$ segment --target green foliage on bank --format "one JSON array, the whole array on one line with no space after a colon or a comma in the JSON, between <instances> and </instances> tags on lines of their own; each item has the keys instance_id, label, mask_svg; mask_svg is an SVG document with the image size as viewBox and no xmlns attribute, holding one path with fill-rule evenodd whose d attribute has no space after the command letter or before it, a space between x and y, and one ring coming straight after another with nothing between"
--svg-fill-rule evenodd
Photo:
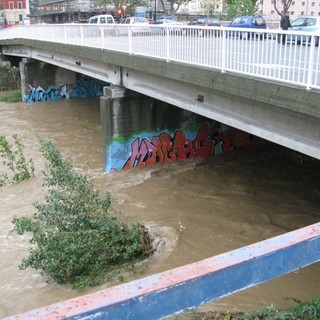
<instances>
[{"instance_id":1,"label":"green foliage on bank","mask_svg":"<svg viewBox=\"0 0 320 320\"><path fill-rule=\"evenodd\" d=\"M12 142L9 142L5 136L0 135L0 164L1 162L0 171L0 187L8 184L15 183L25 180L29 178L34 175L34 165L32 159L26 159L24 155L24 146L21 141L16 134L12 136Z\"/></svg>"},{"instance_id":2,"label":"green foliage on bank","mask_svg":"<svg viewBox=\"0 0 320 320\"><path fill-rule=\"evenodd\" d=\"M262 308L256 311L248 313L244 313L241 319L246 320L259 320L257 319L266 320L289 320L287 319L294 320L320 320L320 297L315 297L309 301L300 303L294 307L284 310L279 310L273 305L266 308Z\"/></svg>"},{"instance_id":3,"label":"green foliage on bank","mask_svg":"<svg viewBox=\"0 0 320 320\"><path fill-rule=\"evenodd\" d=\"M0 102L11 102L9 103L17 102L21 102L22 100L22 95L21 90L11 90L9 91L4 91L0 92Z\"/></svg>"},{"instance_id":4,"label":"green foliage on bank","mask_svg":"<svg viewBox=\"0 0 320 320\"><path fill-rule=\"evenodd\" d=\"M19 89L21 85L20 80L20 72L19 68L15 68L15 67L12 68L8 67L0 66L0 91L10 90Z\"/></svg>"},{"instance_id":5,"label":"green foliage on bank","mask_svg":"<svg viewBox=\"0 0 320 320\"><path fill-rule=\"evenodd\" d=\"M41 138L41 152L47 162L43 171L44 184L48 189L48 193L45 197L44 203L34 203L37 212L32 216L14 217L13 223L17 232L21 235L27 232L32 234L29 250L29 256L22 261L20 268L25 269L29 267L39 270L51 281L61 284L70 284L75 288L99 285L112 277L114 270L129 262L133 262L146 256L152 252L150 239L143 226L137 223L133 223L126 219L121 220L112 214L111 195L107 192L100 193L95 190L87 174L81 174L74 170L71 161L62 157L59 151L49 139Z\"/></svg>"},{"instance_id":6,"label":"green foliage on bank","mask_svg":"<svg viewBox=\"0 0 320 320\"><path fill-rule=\"evenodd\" d=\"M278 310L273 304L267 307L260 308L256 310L248 312L238 312L238 313L226 311L224 312L199 312L195 311L187 312L181 315L177 315L174 320L243 320L320 320L320 297L315 297L305 302L299 302L296 306L289 308L285 310Z\"/></svg>"}]
</instances>

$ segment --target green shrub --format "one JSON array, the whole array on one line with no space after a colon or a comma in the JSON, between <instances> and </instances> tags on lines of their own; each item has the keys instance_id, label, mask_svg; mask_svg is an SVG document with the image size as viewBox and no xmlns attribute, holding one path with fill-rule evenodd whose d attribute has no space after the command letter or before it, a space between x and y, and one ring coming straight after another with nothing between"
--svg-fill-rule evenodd
<instances>
[{"instance_id":1,"label":"green shrub","mask_svg":"<svg viewBox=\"0 0 320 320\"><path fill-rule=\"evenodd\" d=\"M16 102L21 102L22 100L22 95L21 90L12 90L14 91L9 91L1 92L0 95L0 102L11 102L9 103Z\"/></svg>"},{"instance_id":2,"label":"green shrub","mask_svg":"<svg viewBox=\"0 0 320 320\"><path fill-rule=\"evenodd\" d=\"M145 256L151 252L150 238L146 234L142 225L135 223L131 223L127 220L121 221L112 215L110 194L106 192L99 194L94 188L87 174L81 174L75 171L70 160L63 158L57 148L47 139L41 138L41 151L47 163L43 172L44 180L44 185L48 187L48 193L43 204L39 203L33 204L38 211L31 217L14 217L13 223L19 235L29 231L33 234L30 241L29 256L21 262L20 268L25 269L29 267L39 270L51 281L61 284L71 283L74 289L86 286L94 286L100 284L110 277L114 269L125 263L134 261Z\"/></svg>"},{"instance_id":3,"label":"green shrub","mask_svg":"<svg viewBox=\"0 0 320 320\"><path fill-rule=\"evenodd\" d=\"M270 306L266 308L262 308L256 311L245 313L238 319L249 320L309 320L320 320L320 297L316 297L306 302L301 302L295 306L291 308L284 310L280 311L276 309L274 305L270 305Z\"/></svg>"},{"instance_id":4,"label":"green shrub","mask_svg":"<svg viewBox=\"0 0 320 320\"><path fill-rule=\"evenodd\" d=\"M9 183L16 183L27 179L34 175L34 167L32 159L27 160L23 154L24 146L21 142L17 135L13 135L13 144L10 143L5 136L0 136L0 159L1 163L0 172L0 187L5 185Z\"/></svg>"},{"instance_id":5,"label":"green shrub","mask_svg":"<svg viewBox=\"0 0 320 320\"><path fill-rule=\"evenodd\" d=\"M8 67L0 66L0 91L8 90L19 89L21 85L20 80L20 72L19 68L15 68L15 67L12 68Z\"/></svg>"}]
</instances>

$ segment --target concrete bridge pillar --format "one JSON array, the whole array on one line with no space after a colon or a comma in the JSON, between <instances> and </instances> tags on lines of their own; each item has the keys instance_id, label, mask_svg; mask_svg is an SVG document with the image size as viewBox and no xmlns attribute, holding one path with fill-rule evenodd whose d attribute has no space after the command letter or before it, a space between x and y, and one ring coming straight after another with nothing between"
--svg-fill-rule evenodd
<instances>
[{"instance_id":1,"label":"concrete bridge pillar","mask_svg":"<svg viewBox=\"0 0 320 320\"><path fill-rule=\"evenodd\" d=\"M213 120L172 105L122 87L111 86L104 88L104 94L100 99L100 108L105 160L105 171L108 173L128 168L159 164L200 157L206 157L233 150L235 148L245 147L262 143L260 139Z\"/></svg>"},{"instance_id":2,"label":"concrete bridge pillar","mask_svg":"<svg viewBox=\"0 0 320 320\"><path fill-rule=\"evenodd\" d=\"M20 73L21 89L22 97L26 95L27 93L27 85L25 69L26 64L29 59L25 58L23 58L21 62L19 64Z\"/></svg>"}]
</instances>

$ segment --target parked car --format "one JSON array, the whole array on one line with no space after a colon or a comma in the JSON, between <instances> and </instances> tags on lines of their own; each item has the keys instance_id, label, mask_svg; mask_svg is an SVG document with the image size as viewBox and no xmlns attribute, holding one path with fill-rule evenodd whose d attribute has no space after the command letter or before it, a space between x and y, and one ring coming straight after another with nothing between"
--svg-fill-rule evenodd
<instances>
[{"instance_id":1,"label":"parked car","mask_svg":"<svg viewBox=\"0 0 320 320\"><path fill-rule=\"evenodd\" d=\"M266 33L262 33L256 32L259 30L267 29L267 27L266 22L264 18L260 16L239 16L235 18L230 22L231 23L225 25L225 27L233 28L237 28L256 29L256 31L250 31L252 32L238 31L232 31L227 32L227 36L236 37L240 38L241 39L248 39L258 37L262 39L266 37Z\"/></svg>"},{"instance_id":2,"label":"parked car","mask_svg":"<svg viewBox=\"0 0 320 320\"><path fill-rule=\"evenodd\" d=\"M115 22L114 17L111 15L97 15L90 18L89 17L88 23L93 24L105 25L108 24L114 24Z\"/></svg>"},{"instance_id":3,"label":"parked car","mask_svg":"<svg viewBox=\"0 0 320 320\"><path fill-rule=\"evenodd\" d=\"M136 34L141 33L150 32L148 26L150 26L148 19L143 17L128 17L121 21L120 27L118 33L120 35L127 35L128 33L129 28L124 27L126 26L131 27L132 34Z\"/></svg>"},{"instance_id":4,"label":"parked car","mask_svg":"<svg viewBox=\"0 0 320 320\"><path fill-rule=\"evenodd\" d=\"M189 26L204 27L202 28L192 28L184 29L184 34L195 35L200 37L205 36L213 36L211 35L217 36L221 33L220 32L216 30L211 29L208 27L221 27L220 19L216 18L196 18L192 20L191 20L188 25Z\"/></svg>"},{"instance_id":5,"label":"parked car","mask_svg":"<svg viewBox=\"0 0 320 320\"><path fill-rule=\"evenodd\" d=\"M289 28L290 31L309 32L315 33L317 35L315 38L315 45L317 46L319 45L320 27L320 17L312 16L303 16L296 19L291 22L292 28ZM311 37L298 34L294 34L296 35L287 35L287 41L289 41L301 43L306 43L306 44L311 42Z\"/></svg>"},{"instance_id":6,"label":"parked car","mask_svg":"<svg viewBox=\"0 0 320 320\"><path fill-rule=\"evenodd\" d=\"M164 33L167 31L165 30L170 30L170 32L176 34L180 34L182 30L181 26L183 24L173 19L165 18L159 18L161 19L156 20L151 28L151 32L154 33ZM174 27L177 26L176 28ZM168 27L170 28L165 28Z\"/></svg>"},{"instance_id":7,"label":"parked car","mask_svg":"<svg viewBox=\"0 0 320 320\"><path fill-rule=\"evenodd\" d=\"M121 23L123 24L138 25L148 25L149 23L148 19L143 17L129 17L125 18Z\"/></svg>"},{"instance_id":8,"label":"parked car","mask_svg":"<svg viewBox=\"0 0 320 320\"><path fill-rule=\"evenodd\" d=\"M101 31L103 31L103 35L106 36L114 36L116 33L114 28L115 22L115 21L112 15L95 15L97 16L92 16L88 21L89 24L92 25L92 29L91 26L88 30L84 31L87 32L87 36L93 37L97 37L101 36Z\"/></svg>"}]
</instances>

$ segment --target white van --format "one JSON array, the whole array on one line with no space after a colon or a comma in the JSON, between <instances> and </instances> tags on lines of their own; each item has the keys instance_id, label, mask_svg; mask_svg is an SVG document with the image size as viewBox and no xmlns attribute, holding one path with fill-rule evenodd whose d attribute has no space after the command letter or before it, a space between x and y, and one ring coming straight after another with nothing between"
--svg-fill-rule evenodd
<instances>
[{"instance_id":1,"label":"white van","mask_svg":"<svg viewBox=\"0 0 320 320\"><path fill-rule=\"evenodd\" d=\"M99 15L91 17L88 21L88 23L93 24L105 25L110 24L114 24L115 22L115 21L112 15Z\"/></svg>"}]
</instances>

